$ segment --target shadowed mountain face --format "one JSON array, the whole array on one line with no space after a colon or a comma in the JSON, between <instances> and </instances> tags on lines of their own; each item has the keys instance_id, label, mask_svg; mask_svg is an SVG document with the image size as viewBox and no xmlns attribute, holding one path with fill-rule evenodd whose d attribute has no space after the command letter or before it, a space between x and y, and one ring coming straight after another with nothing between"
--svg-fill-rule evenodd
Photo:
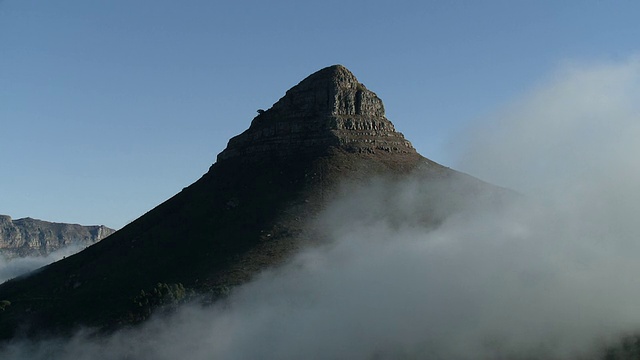
<instances>
[{"instance_id":1,"label":"shadowed mountain face","mask_svg":"<svg viewBox=\"0 0 640 360\"><path fill-rule=\"evenodd\" d=\"M0 214L0 254L8 258L31 256L45 256L52 252L72 245L89 246L112 234L115 230L102 226L84 226L75 224L55 223L28 218L13 220L8 216Z\"/></svg>"},{"instance_id":2,"label":"shadowed mountain face","mask_svg":"<svg viewBox=\"0 0 640 360\"><path fill-rule=\"evenodd\" d=\"M12 302L0 316L0 335L6 339L19 331L26 334L67 331L81 325L111 328L141 320L134 301L142 290L149 291L159 283L182 284L188 289L209 294L214 299L225 289L245 282L262 269L280 263L303 244L314 241L313 234L304 226L336 193L336 187L343 181L358 183L374 176L399 177L418 172L426 179L462 179L470 184L469 189L486 186L480 182L439 165L421 156L385 116L382 101L364 86L344 66L336 65L317 71L291 89L270 109L263 111L253 120L249 129L232 139L206 174L193 184L106 239L75 255L53 264L28 277L10 281L0 286L0 299Z\"/></svg>"}]
</instances>

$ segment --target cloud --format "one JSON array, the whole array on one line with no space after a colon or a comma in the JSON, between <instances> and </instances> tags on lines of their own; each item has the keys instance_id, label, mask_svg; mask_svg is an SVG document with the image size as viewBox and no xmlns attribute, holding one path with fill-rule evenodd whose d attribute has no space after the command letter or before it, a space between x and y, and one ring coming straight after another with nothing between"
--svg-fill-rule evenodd
<instances>
[{"instance_id":1,"label":"cloud","mask_svg":"<svg viewBox=\"0 0 640 360\"><path fill-rule=\"evenodd\" d=\"M613 175L638 176L638 163L633 155L640 149L640 144L636 139L640 132L640 93L640 57L633 57L621 63L601 63L593 64L567 63L559 69L545 82L518 102L507 107L467 131L457 144L466 144L453 151L461 154L458 167L488 181L526 192L539 190L548 192L562 186L561 190L582 182L589 176L601 177L607 173Z\"/></svg>"},{"instance_id":2,"label":"cloud","mask_svg":"<svg viewBox=\"0 0 640 360\"><path fill-rule=\"evenodd\" d=\"M470 130L460 162L465 170L498 184L510 186L524 194L507 200L494 194L468 192L468 180L446 183L427 181L419 174L401 181L375 179L360 187L345 186L343 193L309 227L319 241L296 255L284 266L263 272L255 280L236 289L226 301L206 308L193 303L168 316L157 316L140 327L97 338L80 332L73 338L38 342L17 340L0 350L2 359L121 359L125 358L184 359L344 359L387 359L410 358L449 359L545 359L598 358L603 345L640 328L640 263L639 192L640 176L638 112L640 89L640 63L634 58L621 64L565 65L548 82L477 128Z\"/></svg>"},{"instance_id":3,"label":"cloud","mask_svg":"<svg viewBox=\"0 0 640 360\"><path fill-rule=\"evenodd\" d=\"M5 281L28 273L39 268L71 255L83 249L81 246L70 245L53 252L46 256L31 256L19 258L6 258L0 254L0 283Z\"/></svg>"}]
</instances>

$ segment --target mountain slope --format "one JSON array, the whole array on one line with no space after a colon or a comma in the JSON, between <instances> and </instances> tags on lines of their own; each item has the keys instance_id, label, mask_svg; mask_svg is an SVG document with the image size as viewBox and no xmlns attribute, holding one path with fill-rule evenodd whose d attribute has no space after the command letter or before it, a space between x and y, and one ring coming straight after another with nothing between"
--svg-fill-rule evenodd
<instances>
[{"instance_id":1,"label":"mountain slope","mask_svg":"<svg viewBox=\"0 0 640 360\"><path fill-rule=\"evenodd\" d=\"M462 179L469 192L488 185L435 163L421 156L385 116L382 101L364 86L344 66L336 65L317 71L288 91L271 109L262 112L253 120L249 129L232 139L206 174L193 184L106 239L75 255L53 264L29 277L10 281L0 286L0 299L12 302L0 316L0 337L8 338L21 331L28 335L47 332L69 331L80 325L103 327L118 326L140 320L135 300L143 289L148 292L159 283L182 284L188 289L211 294L214 298L225 289L245 282L258 271L281 262L306 241L313 241L313 236L305 231L305 224L336 194L335 189L343 181L365 181L375 176L398 177L417 172L427 179Z\"/></svg>"}]
</instances>

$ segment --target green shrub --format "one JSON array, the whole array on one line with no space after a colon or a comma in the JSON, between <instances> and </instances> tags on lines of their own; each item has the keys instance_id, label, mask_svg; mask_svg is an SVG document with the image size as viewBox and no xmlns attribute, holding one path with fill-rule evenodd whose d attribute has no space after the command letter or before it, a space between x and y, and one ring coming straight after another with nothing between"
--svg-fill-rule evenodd
<instances>
[{"instance_id":1,"label":"green shrub","mask_svg":"<svg viewBox=\"0 0 640 360\"><path fill-rule=\"evenodd\" d=\"M160 307L170 309L176 307L176 306L189 300L193 294L190 290L186 289L181 283L173 283L169 284L165 283L158 283L155 287L150 290L141 290L139 295L135 296L133 299L133 308L130 315L134 318L135 321L142 321L149 317L154 310Z\"/></svg>"},{"instance_id":2,"label":"green shrub","mask_svg":"<svg viewBox=\"0 0 640 360\"><path fill-rule=\"evenodd\" d=\"M0 301L0 311L5 311L6 308L11 305L11 302L7 300L4 300Z\"/></svg>"}]
</instances>

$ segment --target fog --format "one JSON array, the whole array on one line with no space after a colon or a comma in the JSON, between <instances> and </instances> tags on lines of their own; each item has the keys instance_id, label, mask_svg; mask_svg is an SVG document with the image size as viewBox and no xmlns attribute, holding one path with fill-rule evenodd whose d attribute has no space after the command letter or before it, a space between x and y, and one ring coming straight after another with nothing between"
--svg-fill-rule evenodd
<instances>
[{"instance_id":1,"label":"fog","mask_svg":"<svg viewBox=\"0 0 640 360\"><path fill-rule=\"evenodd\" d=\"M413 358L444 359L592 359L601 355L602 346L640 328L640 260L639 195L640 173L639 146L640 62L633 58L625 62L600 64L566 64L525 96L459 137L457 167L478 177L520 192L508 201L495 201L494 193L469 195L461 183L437 183L426 181L418 174L399 182L376 178L361 186L344 185L341 195L308 225L319 243L303 250L282 267L263 272L251 282L234 290L227 300L210 307L188 304L169 317L157 316L139 328L124 330L104 338L91 338L81 331L73 339L55 339L44 342L16 340L0 351L1 359L302 359L384 359ZM432 214L448 215L435 226L427 221Z\"/></svg>"},{"instance_id":2,"label":"fog","mask_svg":"<svg viewBox=\"0 0 640 360\"><path fill-rule=\"evenodd\" d=\"M32 271L59 260L67 256L74 254L83 249L83 246L71 245L55 251L45 256L31 256L15 258L8 258L0 254L0 283L13 278L26 274Z\"/></svg>"}]
</instances>

